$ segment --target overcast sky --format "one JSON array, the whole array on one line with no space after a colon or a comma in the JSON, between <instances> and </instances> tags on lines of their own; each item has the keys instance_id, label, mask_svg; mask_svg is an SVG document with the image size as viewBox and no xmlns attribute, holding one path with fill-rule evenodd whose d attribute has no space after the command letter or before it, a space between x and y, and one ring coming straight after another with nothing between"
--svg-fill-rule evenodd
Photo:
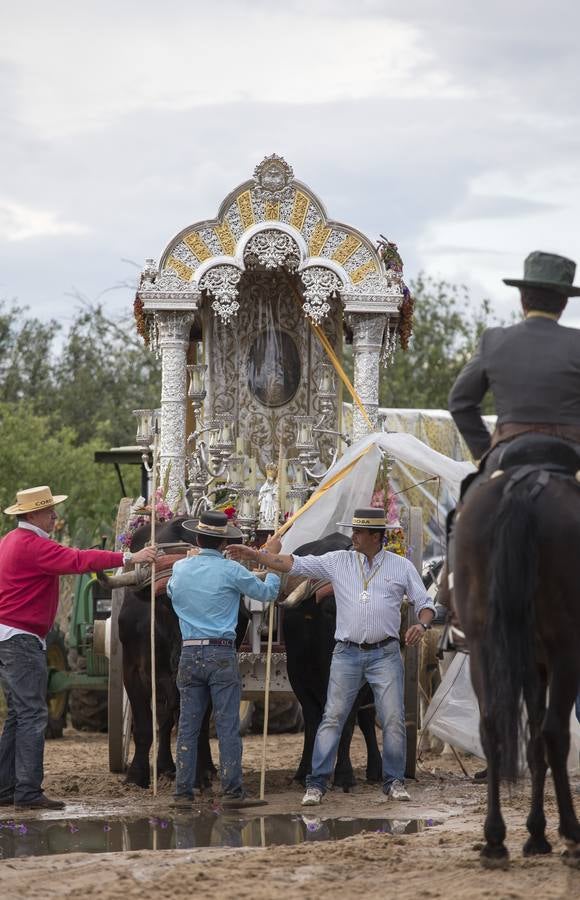
<instances>
[{"instance_id":1,"label":"overcast sky","mask_svg":"<svg viewBox=\"0 0 580 900\"><path fill-rule=\"evenodd\" d=\"M2 6L0 39L0 296L27 304L35 315L69 321L76 302L68 295L76 290L93 300L105 289L134 278L146 256L158 257L172 236L197 220L213 217L226 194L247 178L264 155L278 152L322 199L331 217L358 227L374 240L381 232L399 244L408 280L420 271L469 285L474 303L488 296L500 316L515 310L518 293L502 284L502 276L520 276L525 255L534 248L557 252L580 261L580 121L579 76L580 4L571 0L423 0L327 0L231 0L162 0L30 1ZM126 287L106 293L103 299L110 312L130 311L134 292ZM580 299L579 313L567 322L580 325Z\"/></svg>"}]
</instances>

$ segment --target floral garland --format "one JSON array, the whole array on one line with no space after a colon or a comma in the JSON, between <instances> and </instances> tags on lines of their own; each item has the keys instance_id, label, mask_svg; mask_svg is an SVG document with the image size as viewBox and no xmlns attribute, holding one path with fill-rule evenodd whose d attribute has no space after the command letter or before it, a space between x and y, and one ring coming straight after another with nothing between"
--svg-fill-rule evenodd
<instances>
[{"instance_id":1,"label":"floral garland","mask_svg":"<svg viewBox=\"0 0 580 900\"><path fill-rule=\"evenodd\" d=\"M407 557L407 548L405 534L403 528L397 527L399 528L388 528L385 537L384 549L390 552L394 553L403 557Z\"/></svg>"},{"instance_id":2,"label":"floral garland","mask_svg":"<svg viewBox=\"0 0 580 900\"><path fill-rule=\"evenodd\" d=\"M403 282L403 299L399 307L399 317L397 325L397 332L401 349L405 352L408 350L410 339L412 335L415 301L406 285Z\"/></svg>"},{"instance_id":3,"label":"floral garland","mask_svg":"<svg viewBox=\"0 0 580 900\"><path fill-rule=\"evenodd\" d=\"M133 306L134 316L136 323L138 333L143 339L146 346L149 346L150 337L149 334L148 320L144 311L144 304L137 294L135 298Z\"/></svg>"},{"instance_id":4,"label":"floral garland","mask_svg":"<svg viewBox=\"0 0 580 900\"><path fill-rule=\"evenodd\" d=\"M386 270L393 272L400 276L403 293L403 298L399 307L399 316L396 327L396 334L401 348L405 353L408 349L410 340L412 335L414 310L415 302L402 278L403 272L403 263L396 244L385 237L381 234L378 243L378 251Z\"/></svg>"},{"instance_id":5,"label":"floral garland","mask_svg":"<svg viewBox=\"0 0 580 900\"><path fill-rule=\"evenodd\" d=\"M134 535L137 530L144 525L149 524L151 516L151 506L147 505L144 497L139 497L131 507L128 522L125 531L118 536L118 544L124 549L130 549L131 543ZM165 493L163 487L158 487L155 494L155 499L154 506L156 522L164 522L174 518L174 513L165 499Z\"/></svg>"},{"instance_id":6,"label":"floral garland","mask_svg":"<svg viewBox=\"0 0 580 900\"><path fill-rule=\"evenodd\" d=\"M389 485L387 488L387 500L385 504L385 490L382 488L375 489L372 496L371 503L371 507L383 509L385 512L385 517L387 524L387 528L385 533L384 548L388 551L404 557L407 557L407 551L406 540L404 531L399 524L399 505Z\"/></svg>"}]
</instances>

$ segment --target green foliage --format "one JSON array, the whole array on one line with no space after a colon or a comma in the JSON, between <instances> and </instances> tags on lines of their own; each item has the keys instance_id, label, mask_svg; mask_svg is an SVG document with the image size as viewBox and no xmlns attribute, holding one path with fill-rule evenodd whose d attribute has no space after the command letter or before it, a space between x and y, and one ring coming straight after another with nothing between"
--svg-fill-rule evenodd
<instances>
[{"instance_id":1,"label":"green foliage","mask_svg":"<svg viewBox=\"0 0 580 900\"><path fill-rule=\"evenodd\" d=\"M482 331L492 323L490 304L484 299L477 308L472 305L466 288L420 276L409 287L416 301L412 339L408 352L397 351L393 365L382 370L380 386L380 405L384 407L446 409L449 390L462 367L474 353ZM485 398L484 413L493 413L492 398Z\"/></svg>"},{"instance_id":2,"label":"green foliage","mask_svg":"<svg viewBox=\"0 0 580 900\"><path fill-rule=\"evenodd\" d=\"M66 427L54 432L48 418L36 415L29 404L22 402L17 404L0 403L0 508L3 509L14 502L17 490L47 483L55 494L64 493L70 498L57 508L62 524L63 533L77 546L88 546L97 542L102 534L110 539L120 492L114 467L94 464L94 451L103 447L96 439L78 447L74 430ZM12 517L2 516L0 520L0 533L5 533L15 524ZM130 475L132 491L139 491L137 467Z\"/></svg>"},{"instance_id":3,"label":"green foliage","mask_svg":"<svg viewBox=\"0 0 580 900\"><path fill-rule=\"evenodd\" d=\"M70 330L62 343L57 343L60 327L57 322L26 318L26 309L0 302L0 510L13 503L18 489L47 483L55 493L67 493L70 499L57 510L63 517L63 536L77 546L88 546L98 542L102 534L111 535L120 494L119 485L114 467L94 464L94 452L115 445L134 444L136 423L131 409L158 405L160 392L159 362L134 334L134 325L108 320L100 306L85 307L77 313ZM139 468L126 466L122 474L128 489L135 497L139 491ZM1 517L0 534L12 527L13 518Z\"/></svg>"},{"instance_id":4,"label":"green foliage","mask_svg":"<svg viewBox=\"0 0 580 900\"><path fill-rule=\"evenodd\" d=\"M52 403L48 402L48 409L56 426L71 426L76 430L78 444L83 444L98 434L106 446L134 443L136 423L132 415L132 409L156 407L159 403L160 389L159 361L135 334L133 321L124 326L105 317L101 306L96 306L81 311L73 323L54 368L55 383L58 387Z\"/></svg>"}]
</instances>

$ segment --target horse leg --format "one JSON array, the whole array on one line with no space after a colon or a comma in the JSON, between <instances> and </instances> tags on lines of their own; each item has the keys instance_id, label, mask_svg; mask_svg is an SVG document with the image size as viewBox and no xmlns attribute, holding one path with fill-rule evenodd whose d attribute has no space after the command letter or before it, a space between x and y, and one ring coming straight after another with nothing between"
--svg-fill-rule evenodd
<instances>
[{"instance_id":1,"label":"horse leg","mask_svg":"<svg viewBox=\"0 0 580 900\"><path fill-rule=\"evenodd\" d=\"M492 712L487 710L485 700L486 695L483 663L479 647L474 642L471 649L471 675L474 688L479 701L480 711L480 735L487 762L488 771L487 786L487 814L484 826L485 845L480 854L481 864L487 868L507 868L509 861L509 853L505 846L506 826L501 813L500 794L500 758L499 741L495 726L495 720Z\"/></svg>"},{"instance_id":2,"label":"horse leg","mask_svg":"<svg viewBox=\"0 0 580 900\"><path fill-rule=\"evenodd\" d=\"M555 788L559 812L559 833L569 845L565 860L569 865L580 866L580 827L573 806L567 769L567 759L569 751L570 739L569 721L578 686L577 672L558 664L552 673L550 684L550 696L549 705L542 729Z\"/></svg>"},{"instance_id":3,"label":"horse leg","mask_svg":"<svg viewBox=\"0 0 580 900\"><path fill-rule=\"evenodd\" d=\"M547 683L545 670L540 670L539 675L540 679L537 691L532 693L525 692L525 696L530 732L530 737L527 748L527 759L532 778L532 795L530 812L526 823L530 836L524 846L523 850L524 856L530 856L550 853L552 848L545 836L546 819L544 813L544 797L545 777L547 769L544 751L544 740L541 729L546 707L546 691Z\"/></svg>"}]
</instances>

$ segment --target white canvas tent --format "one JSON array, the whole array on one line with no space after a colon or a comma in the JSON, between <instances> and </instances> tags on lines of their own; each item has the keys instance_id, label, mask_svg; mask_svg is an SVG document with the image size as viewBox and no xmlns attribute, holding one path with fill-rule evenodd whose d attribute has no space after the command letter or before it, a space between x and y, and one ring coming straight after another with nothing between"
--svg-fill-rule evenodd
<instances>
[{"instance_id":1,"label":"white canvas tent","mask_svg":"<svg viewBox=\"0 0 580 900\"><path fill-rule=\"evenodd\" d=\"M440 480L453 497L457 498L462 479L474 469L473 464L454 460L440 453L410 434L377 432L367 436L351 446L331 469L321 482L314 496L316 500L295 522L284 536L282 545L283 553L289 553L302 544L314 540L338 530L349 534L349 529L337 527L337 522L349 522L355 507L369 506L383 453L424 474Z\"/></svg>"},{"instance_id":2,"label":"white canvas tent","mask_svg":"<svg viewBox=\"0 0 580 900\"><path fill-rule=\"evenodd\" d=\"M471 683L469 663L469 654L457 653L450 665L426 712L423 723L423 729L428 729L430 733L459 749L485 760L479 734L479 709L477 699ZM580 727L573 710L570 723L571 737L570 750L568 758L568 771L575 774L580 771ZM522 770L525 768L525 747L521 747Z\"/></svg>"}]
</instances>

